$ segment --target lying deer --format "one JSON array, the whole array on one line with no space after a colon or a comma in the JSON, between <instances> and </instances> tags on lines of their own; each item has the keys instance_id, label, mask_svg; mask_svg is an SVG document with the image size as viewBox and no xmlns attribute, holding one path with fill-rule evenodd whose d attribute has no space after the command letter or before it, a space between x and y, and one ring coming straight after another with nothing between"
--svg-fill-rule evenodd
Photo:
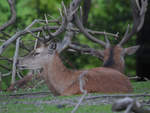
<instances>
[{"instance_id":1,"label":"lying deer","mask_svg":"<svg viewBox=\"0 0 150 113\"><path fill-rule=\"evenodd\" d=\"M60 43L51 42L50 44L43 43L41 44L34 50L28 55L24 57L25 58L19 60L18 66L21 67L25 68L34 69L42 68L43 70L41 74L42 74L45 80L47 85L54 95L70 95L79 94L83 93L80 90L79 78L82 73L86 72L84 76L83 77L84 82L83 89L84 89L89 93L97 92L102 93L127 93L132 92L132 87L128 78L122 73L124 68L124 56L127 54L131 55L131 54L135 53L139 46L135 46L127 48L123 48L122 45L124 43L137 31L136 27L140 24L141 24L138 20L137 22L137 26L132 27L134 28L131 33L126 32L125 36L124 37L121 41L120 43L113 47L112 48L107 38L106 39L106 43L93 37L83 28L82 24L79 20L78 16L75 13L74 18L78 27L89 39L99 43L105 47L105 51L98 51L104 58L104 65L103 67L99 67L87 70L72 70L67 68L62 62L59 56L62 51L67 47L69 47L73 48L77 50L77 48L74 48L70 42L69 38L72 37L73 33L70 29L71 25L72 25L70 20L70 23L68 23L67 27L68 31L66 33L64 40Z\"/></svg>"},{"instance_id":2,"label":"lying deer","mask_svg":"<svg viewBox=\"0 0 150 113\"><path fill-rule=\"evenodd\" d=\"M79 76L86 70L71 70L66 67L62 62L59 56L57 45L56 43L51 43L50 45L42 44L39 46L27 56L20 60L18 65L21 67L25 68L34 69L43 68L43 72L41 74L43 75L46 82L49 88L55 96L56 95L68 95L79 94L81 93L79 83ZM125 75L114 69L109 68L105 67L101 67L99 68L95 68L87 70L87 72L83 78L85 80L84 89L88 91L86 92L93 93L91 92L108 93L125 93L132 92L132 87L129 80L128 79ZM108 57L106 54L106 61L104 62L107 62L107 58L110 57L108 53ZM117 59L113 59L118 63ZM120 59L120 62L122 62L122 59ZM121 53L118 53L118 57L119 55Z\"/></svg>"}]
</instances>

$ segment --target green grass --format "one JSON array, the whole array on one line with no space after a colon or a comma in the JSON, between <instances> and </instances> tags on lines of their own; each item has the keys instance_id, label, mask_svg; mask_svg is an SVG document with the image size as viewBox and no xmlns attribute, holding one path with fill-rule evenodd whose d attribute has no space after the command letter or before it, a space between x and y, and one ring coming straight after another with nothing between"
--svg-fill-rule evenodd
<instances>
[{"instance_id":1,"label":"green grass","mask_svg":"<svg viewBox=\"0 0 150 113\"><path fill-rule=\"evenodd\" d=\"M46 97L34 98L17 99L16 98L12 99L8 99L1 101L3 103L0 103L0 113L69 113L73 110L74 106L70 105L63 105L63 107L59 108L58 105L60 106L60 104L52 104L40 103L40 101L44 102L45 101L49 101L54 99L54 97L48 96L44 96ZM103 104L99 105L91 105L93 106L84 105L80 106L76 112L77 113L112 113L111 110L111 106L110 104L106 105ZM64 97L60 96L56 99L59 99L63 101L64 99L68 98L72 99L71 98L77 97L79 96L74 96Z\"/></svg>"},{"instance_id":2,"label":"green grass","mask_svg":"<svg viewBox=\"0 0 150 113\"><path fill-rule=\"evenodd\" d=\"M134 93L140 93L149 92L150 94L150 81L145 81L143 82L132 82L132 85L134 89Z\"/></svg>"},{"instance_id":3,"label":"green grass","mask_svg":"<svg viewBox=\"0 0 150 113\"><path fill-rule=\"evenodd\" d=\"M50 95L47 96L41 97L29 97L31 98L26 97L19 99L21 98L9 98L5 97L5 98L0 96L0 113L69 113L73 110L74 106L66 104L66 105L63 104L61 108L59 107L58 106L62 105L58 103L52 104L45 103L56 99L57 99L61 101L68 99L70 99L77 103L77 99L76 101L72 100L75 99L79 97L79 95L75 96L64 96L54 97ZM77 113L113 113L111 110L111 105L109 104L103 104L91 105L83 104L85 105L81 105L76 112ZM138 94L146 92L147 92L150 94L149 88L150 90L150 81L146 81L148 82L132 82L132 83L134 90L134 94ZM24 90L20 90L16 92L15 93L27 93L33 92L48 91L48 89L45 84L37 89ZM7 92L1 92L0 95L2 95L15 94L13 93ZM145 100L149 98L146 97L140 97L141 100ZM95 95L97 94L93 94L91 95ZM99 101L101 99L100 97ZM95 101L94 99L93 101Z\"/></svg>"},{"instance_id":4,"label":"green grass","mask_svg":"<svg viewBox=\"0 0 150 113\"><path fill-rule=\"evenodd\" d=\"M2 106L0 110L1 113L70 113L72 111L73 107L69 107L69 105L67 108L67 106L63 108L58 108L57 106L45 104L40 105L26 104L14 104L12 107L12 104L8 104L7 106ZM78 113L112 113L111 110L111 105L103 105L97 106L99 105L88 106L87 105L79 107L77 111L75 112Z\"/></svg>"}]
</instances>

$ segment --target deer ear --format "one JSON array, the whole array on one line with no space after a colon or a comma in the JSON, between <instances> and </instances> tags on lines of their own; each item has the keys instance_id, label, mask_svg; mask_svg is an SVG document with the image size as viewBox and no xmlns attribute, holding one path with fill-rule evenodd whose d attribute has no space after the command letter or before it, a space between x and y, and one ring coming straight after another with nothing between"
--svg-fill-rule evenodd
<instances>
[{"instance_id":1,"label":"deer ear","mask_svg":"<svg viewBox=\"0 0 150 113\"><path fill-rule=\"evenodd\" d=\"M135 45L137 46L133 46L131 47L125 48L125 54L132 55L133 54L139 49L140 45Z\"/></svg>"}]
</instances>

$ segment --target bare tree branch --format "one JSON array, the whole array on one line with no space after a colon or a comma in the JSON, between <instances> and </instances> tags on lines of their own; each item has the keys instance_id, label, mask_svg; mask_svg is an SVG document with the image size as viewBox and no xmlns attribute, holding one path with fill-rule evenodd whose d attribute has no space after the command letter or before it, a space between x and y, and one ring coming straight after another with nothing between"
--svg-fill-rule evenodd
<instances>
[{"instance_id":1,"label":"bare tree branch","mask_svg":"<svg viewBox=\"0 0 150 113\"><path fill-rule=\"evenodd\" d=\"M34 46L34 50L35 50L38 44L38 39L36 39L35 42ZM41 36L40 35L40 32L38 32L37 37Z\"/></svg>"},{"instance_id":2,"label":"bare tree branch","mask_svg":"<svg viewBox=\"0 0 150 113\"><path fill-rule=\"evenodd\" d=\"M83 18L84 22L83 20L83 25L87 24L88 19L88 15L91 7L91 0L84 0L83 7Z\"/></svg>"},{"instance_id":3,"label":"bare tree branch","mask_svg":"<svg viewBox=\"0 0 150 113\"><path fill-rule=\"evenodd\" d=\"M12 74L11 70L10 72L2 74L1 72L1 77L3 77L8 76Z\"/></svg>"},{"instance_id":4,"label":"bare tree branch","mask_svg":"<svg viewBox=\"0 0 150 113\"><path fill-rule=\"evenodd\" d=\"M11 12L11 17L9 21L4 24L0 27L0 31L4 30L5 29L9 26L13 24L14 23L16 19L16 15L15 4L15 0L8 0L9 5Z\"/></svg>"},{"instance_id":5,"label":"bare tree branch","mask_svg":"<svg viewBox=\"0 0 150 113\"><path fill-rule=\"evenodd\" d=\"M11 63L13 62L12 59L5 57L0 55L1 59L0 57L0 60L6 60Z\"/></svg>"},{"instance_id":6,"label":"bare tree branch","mask_svg":"<svg viewBox=\"0 0 150 113\"><path fill-rule=\"evenodd\" d=\"M112 107L112 111L116 111L117 112L125 110L125 112L123 113L132 113L130 112L137 113L150 113L150 109L144 108L137 100L127 97L126 98L117 100L117 101L113 103Z\"/></svg>"},{"instance_id":7,"label":"bare tree branch","mask_svg":"<svg viewBox=\"0 0 150 113\"><path fill-rule=\"evenodd\" d=\"M10 71L12 70L7 67L7 66L0 64L0 68L1 67L9 71Z\"/></svg>"},{"instance_id":8,"label":"bare tree branch","mask_svg":"<svg viewBox=\"0 0 150 113\"><path fill-rule=\"evenodd\" d=\"M16 69L16 65L19 51L19 47L20 37L16 40L16 48L13 60L13 64L12 73L12 77L11 84L15 83Z\"/></svg>"},{"instance_id":9,"label":"bare tree branch","mask_svg":"<svg viewBox=\"0 0 150 113\"><path fill-rule=\"evenodd\" d=\"M5 36L9 38L10 37L11 37L9 34L3 31L0 31L0 33L1 33ZM7 39L5 38L3 37L3 39Z\"/></svg>"}]
</instances>

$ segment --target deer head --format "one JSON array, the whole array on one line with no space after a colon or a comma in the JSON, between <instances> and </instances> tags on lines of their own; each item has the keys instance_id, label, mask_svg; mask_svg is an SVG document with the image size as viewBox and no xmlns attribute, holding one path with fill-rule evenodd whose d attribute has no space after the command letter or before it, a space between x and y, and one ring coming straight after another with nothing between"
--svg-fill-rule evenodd
<instances>
[{"instance_id":1,"label":"deer head","mask_svg":"<svg viewBox=\"0 0 150 113\"><path fill-rule=\"evenodd\" d=\"M105 49L101 52L101 56L102 54L104 58L103 61L104 61L103 66L106 67L110 67L116 69L121 72L123 73L125 68L125 66L124 59L125 55L131 55L135 53L138 49L140 47L139 45L133 46L127 48L123 48L122 45L118 44L114 46L111 46L111 45L108 39L105 40L107 40L106 43Z\"/></svg>"},{"instance_id":2,"label":"deer head","mask_svg":"<svg viewBox=\"0 0 150 113\"><path fill-rule=\"evenodd\" d=\"M42 68L44 64L50 60L52 60L53 57L56 52L57 47L57 43L56 42L52 42L49 44L44 43L40 42L39 42L37 46L34 50L29 53L31 54L29 54L23 58L20 58L18 63L18 67L24 69L24 68L31 69L38 69Z\"/></svg>"}]
</instances>

